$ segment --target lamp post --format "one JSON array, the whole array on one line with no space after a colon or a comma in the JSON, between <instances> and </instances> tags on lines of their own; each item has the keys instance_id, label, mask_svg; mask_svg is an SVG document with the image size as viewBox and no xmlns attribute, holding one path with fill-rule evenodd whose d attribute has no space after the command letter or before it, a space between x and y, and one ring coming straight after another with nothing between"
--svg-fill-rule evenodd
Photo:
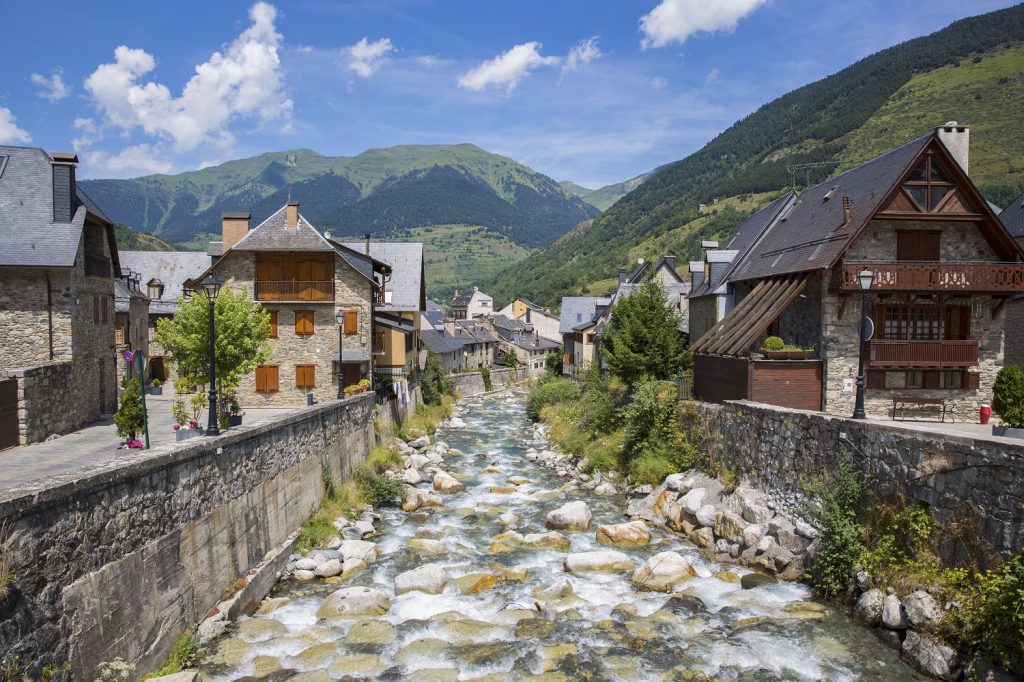
<instances>
[{"instance_id":1,"label":"lamp post","mask_svg":"<svg viewBox=\"0 0 1024 682\"><path fill-rule=\"evenodd\" d=\"M867 341L867 334L868 315L867 311L868 299L868 294L873 281L873 272L865 268L859 273L857 277L862 296L861 307L861 317L859 335L860 348L855 409L853 415L853 419L866 419L864 403L866 379L864 365L865 346Z\"/></svg>"},{"instance_id":2,"label":"lamp post","mask_svg":"<svg viewBox=\"0 0 1024 682\"><path fill-rule=\"evenodd\" d=\"M217 407L215 358L215 327L214 323L215 309L215 301L222 283L212 273L199 283L197 289L201 289L207 297L209 306L208 327L209 363L209 392L208 425L206 431L206 436L215 436L219 435Z\"/></svg>"},{"instance_id":3,"label":"lamp post","mask_svg":"<svg viewBox=\"0 0 1024 682\"><path fill-rule=\"evenodd\" d=\"M338 371L338 384L337 399L344 399L343 386L344 381L343 366L343 337L345 314L343 310L337 311L338 332L339 348Z\"/></svg>"}]
</instances>

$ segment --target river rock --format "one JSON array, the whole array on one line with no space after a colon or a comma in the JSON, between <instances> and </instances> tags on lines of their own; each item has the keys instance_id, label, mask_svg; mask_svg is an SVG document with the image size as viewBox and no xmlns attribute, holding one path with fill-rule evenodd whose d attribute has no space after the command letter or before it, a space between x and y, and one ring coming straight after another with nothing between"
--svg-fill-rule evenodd
<instances>
[{"instance_id":1,"label":"river rock","mask_svg":"<svg viewBox=\"0 0 1024 682\"><path fill-rule=\"evenodd\" d=\"M416 551L432 554L438 554L443 553L447 550L444 542L437 540L425 538L411 538L407 544L407 547Z\"/></svg>"},{"instance_id":2,"label":"river rock","mask_svg":"<svg viewBox=\"0 0 1024 682\"><path fill-rule=\"evenodd\" d=\"M695 516L704 504L704 501L707 495L707 491L703 488L695 488L688 491L679 501L683 509L690 514Z\"/></svg>"},{"instance_id":3,"label":"river rock","mask_svg":"<svg viewBox=\"0 0 1024 682\"><path fill-rule=\"evenodd\" d=\"M661 608L661 609L677 615L691 615L697 613L702 613L707 611L706 604L699 598L695 596L682 594L678 594L671 597Z\"/></svg>"},{"instance_id":4,"label":"river rock","mask_svg":"<svg viewBox=\"0 0 1024 682\"><path fill-rule=\"evenodd\" d=\"M292 576L295 580L304 582L312 580L316 577L314 572L312 570L298 569L293 572Z\"/></svg>"},{"instance_id":5,"label":"river rock","mask_svg":"<svg viewBox=\"0 0 1024 682\"><path fill-rule=\"evenodd\" d=\"M796 532L803 537L813 541L818 538L820 534L818 530L808 522L802 519L796 519L794 524Z\"/></svg>"},{"instance_id":6,"label":"river rock","mask_svg":"<svg viewBox=\"0 0 1024 682\"><path fill-rule=\"evenodd\" d=\"M295 562L295 570L311 571L315 570L317 566L317 562L314 559L306 557Z\"/></svg>"},{"instance_id":7,"label":"river rock","mask_svg":"<svg viewBox=\"0 0 1024 682\"><path fill-rule=\"evenodd\" d=\"M907 619L912 627L916 629L923 629L928 628L941 617L942 613L932 596L923 590L918 590L906 596L902 601L902 605L905 611Z\"/></svg>"},{"instance_id":8,"label":"river rock","mask_svg":"<svg viewBox=\"0 0 1024 682\"><path fill-rule=\"evenodd\" d=\"M447 583L447 576L443 567L437 564L426 564L415 569L397 575L395 579L395 594L399 595L413 591L419 591L429 594L440 594L444 589Z\"/></svg>"},{"instance_id":9,"label":"river rock","mask_svg":"<svg viewBox=\"0 0 1024 682\"><path fill-rule=\"evenodd\" d=\"M895 630L903 630L907 628L907 618L906 613L898 597L894 594L890 594L885 597L882 608L881 621L883 625L887 628Z\"/></svg>"},{"instance_id":10,"label":"river rock","mask_svg":"<svg viewBox=\"0 0 1024 682\"><path fill-rule=\"evenodd\" d=\"M635 566L633 560L621 552L610 550L593 551L569 554L564 561L564 567L566 571L571 573L609 571L625 571L632 570Z\"/></svg>"},{"instance_id":11,"label":"river rock","mask_svg":"<svg viewBox=\"0 0 1024 682\"><path fill-rule=\"evenodd\" d=\"M715 535L731 542L738 543L743 541L744 537L743 533L747 524L739 515L730 510L720 510L716 515L714 526Z\"/></svg>"},{"instance_id":12,"label":"river rock","mask_svg":"<svg viewBox=\"0 0 1024 682\"><path fill-rule=\"evenodd\" d=\"M943 680L958 680L960 676L961 666L955 651L928 636L909 630L903 642L902 650L904 655L921 671Z\"/></svg>"},{"instance_id":13,"label":"river rock","mask_svg":"<svg viewBox=\"0 0 1024 682\"><path fill-rule=\"evenodd\" d=\"M756 547L759 541L765 532L765 527L755 523L747 526L743 529L743 544L747 547Z\"/></svg>"},{"instance_id":14,"label":"river rock","mask_svg":"<svg viewBox=\"0 0 1024 682\"><path fill-rule=\"evenodd\" d=\"M733 495L740 505L742 518L751 523L765 525L774 515L767 505L767 499L762 491L746 486L738 486Z\"/></svg>"},{"instance_id":15,"label":"river rock","mask_svg":"<svg viewBox=\"0 0 1024 682\"><path fill-rule=\"evenodd\" d=\"M443 499L439 496L427 490L407 486L405 490L405 494L402 506L403 511L412 512L425 507L439 507L443 506Z\"/></svg>"},{"instance_id":16,"label":"river rock","mask_svg":"<svg viewBox=\"0 0 1024 682\"><path fill-rule=\"evenodd\" d=\"M395 655L395 663L404 667L408 667L418 660L431 660L442 661L447 660L450 653L450 644L444 640L432 637L426 637L409 642L401 647Z\"/></svg>"},{"instance_id":17,"label":"river rock","mask_svg":"<svg viewBox=\"0 0 1024 682\"><path fill-rule=\"evenodd\" d=\"M517 486L525 485L530 483L529 479L522 476L512 476L507 479L510 484Z\"/></svg>"},{"instance_id":18,"label":"river rock","mask_svg":"<svg viewBox=\"0 0 1024 682\"><path fill-rule=\"evenodd\" d=\"M689 536L690 540L697 546L704 549L710 549L714 543L714 535L712 529L708 527L704 527L696 530Z\"/></svg>"},{"instance_id":19,"label":"river rock","mask_svg":"<svg viewBox=\"0 0 1024 682\"><path fill-rule=\"evenodd\" d=\"M488 573L474 573L463 576L452 581L463 595L475 595L480 594L494 587L500 581L500 577L496 575Z\"/></svg>"},{"instance_id":20,"label":"river rock","mask_svg":"<svg viewBox=\"0 0 1024 682\"><path fill-rule=\"evenodd\" d=\"M385 614L390 610L391 602L385 593L376 589L365 587L351 587L338 590L329 595L320 606L317 612L318 618L329 618L343 616L377 616Z\"/></svg>"},{"instance_id":21,"label":"river rock","mask_svg":"<svg viewBox=\"0 0 1024 682\"><path fill-rule=\"evenodd\" d=\"M498 516L498 523L504 528L514 528L518 526L520 518L514 514L505 512Z\"/></svg>"},{"instance_id":22,"label":"river rock","mask_svg":"<svg viewBox=\"0 0 1024 682\"><path fill-rule=\"evenodd\" d=\"M555 669L564 658L577 655L577 648L575 644L570 643L551 646L543 646L536 650L541 672L549 672Z\"/></svg>"},{"instance_id":23,"label":"river rock","mask_svg":"<svg viewBox=\"0 0 1024 682\"><path fill-rule=\"evenodd\" d=\"M346 644L355 645L369 644L374 645L384 645L393 643L396 638L396 628L385 620L364 620L356 623L351 627L344 640Z\"/></svg>"},{"instance_id":24,"label":"river rock","mask_svg":"<svg viewBox=\"0 0 1024 682\"><path fill-rule=\"evenodd\" d=\"M445 422L445 427L451 429L462 429L466 428L466 424L464 420L456 416L452 416Z\"/></svg>"},{"instance_id":25,"label":"river rock","mask_svg":"<svg viewBox=\"0 0 1024 682\"><path fill-rule=\"evenodd\" d=\"M558 530L569 530L584 531L590 528L592 517L590 510L586 503L582 501L574 501L565 504L558 508L548 513L545 523L545 527Z\"/></svg>"},{"instance_id":26,"label":"river rock","mask_svg":"<svg viewBox=\"0 0 1024 682\"><path fill-rule=\"evenodd\" d=\"M770 576L757 573L749 573L744 575L740 578L740 582L742 589L746 590L768 585L774 585L779 581L775 578Z\"/></svg>"},{"instance_id":27,"label":"river rock","mask_svg":"<svg viewBox=\"0 0 1024 682\"><path fill-rule=\"evenodd\" d=\"M318 577L324 578L336 576L341 574L343 570L343 566L342 562L336 559L332 559L318 565L314 571L314 574Z\"/></svg>"},{"instance_id":28,"label":"river rock","mask_svg":"<svg viewBox=\"0 0 1024 682\"><path fill-rule=\"evenodd\" d=\"M369 537L375 534L376 530L372 522L365 520L361 520L352 525L360 532L363 538Z\"/></svg>"},{"instance_id":29,"label":"river rock","mask_svg":"<svg viewBox=\"0 0 1024 682\"><path fill-rule=\"evenodd\" d=\"M547 588L539 589L535 592L535 596L541 599L550 600L559 599L574 594L573 586L566 578L561 578Z\"/></svg>"},{"instance_id":30,"label":"river rock","mask_svg":"<svg viewBox=\"0 0 1024 682\"><path fill-rule=\"evenodd\" d=\"M881 619L883 607L886 595L882 590L876 588L869 590L862 595L857 602L854 609L855 614L865 622L873 626L878 624Z\"/></svg>"},{"instance_id":31,"label":"river rock","mask_svg":"<svg viewBox=\"0 0 1024 682\"><path fill-rule=\"evenodd\" d=\"M357 559L362 561L367 564L373 563L379 555L379 549L374 543L360 540L348 540L343 542L339 550L346 561L350 559Z\"/></svg>"},{"instance_id":32,"label":"river rock","mask_svg":"<svg viewBox=\"0 0 1024 682\"><path fill-rule=\"evenodd\" d=\"M549 531L544 533L533 533L522 536L520 543L522 546L535 549L550 549L558 551L568 551L571 547L571 543L568 538L556 531Z\"/></svg>"},{"instance_id":33,"label":"river rock","mask_svg":"<svg viewBox=\"0 0 1024 682\"><path fill-rule=\"evenodd\" d=\"M417 453L409 456L405 460L407 468L423 469L431 463L429 459L426 457Z\"/></svg>"},{"instance_id":34,"label":"river rock","mask_svg":"<svg viewBox=\"0 0 1024 682\"><path fill-rule=\"evenodd\" d=\"M287 633L287 626L276 620L265 618L249 618L239 622L236 629L236 633L242 638L249 641L261 641Z\"/></svg>"},{"instance_id":35,"label":"river rock","mask_svg":"<svg viewBox=\"0 0 1024 682\"><path fill-rule=\"evenodd\" d=\"M343 580L348 578L367 567L367 562L357 558L351 558L344 561L342 573L338 577Z\"/></svg>"},{"instance_id":36,"label":"river rock","mask_svg":"<svg viewBox=\"0 0 1024 682\"><path fill-rule=\"evenodd\" d=\"M466 486L445 471L438 471L435 475L433 481L433 488L438 491L449 493L463 490Z\"/></svg>"},{"instance_id":37,"label":"river rock","mask_svg":"<svg viewBox=\"0 0 1024 682\"><path fill-rule=\"evenodd\" d=\"M367 654L357 654L355 655L342 655L335 659L329 667L329 671L333 678L350 679L354 676L376 678L388 668L379 656Z\"/></svg>"},{"instance_id":38,"label":"river rock","mask_svg":"<svg viewBox=\"0 0 1024 682\"><path fill-rule=\"evenodd\" d=\"M430 442L429 437L425 435L423 435L409 441L408 444L412 449L420 450L429 446Z\"/></svg>"},{"instance_id":39,"label":"river rock","mask_svg":"<svg viewBox=\"0 0 1024 682\"><path fill-rule=\"evenodd\" d=\"M697 522L704 527L714 528L718 510L713 504L705 504L699 508L695 515Z\"/></svg>"},{"instance_id":40,"label":"river rock","mask_svg":"<svg viewBox=\"0 0 1024 682\"><path fill-rule=\"evenodd\" d=\"M641 591L653 591L666 592L671 591L680 584L691 578L696 577L696 572L685 558L676 552L666 551L653 556L634 572L632 579L633 584Z\"/></svg>"},{"instance_id":41,"label":"river rock","mask_svg":"<svg viewBox=\"0 0 1024 682\"><path fill-rule=\"evenodd\" d=\"M651 537L645 522L640 519L632 522L599 526L596 532L597 542L603 545L638 546L649 544Z\"/></svg>"},{"instance_id":42,"label":"river rock","mask_svg":"<svg viewBox=\"0 0 1024 682\"><path fill-rule=\"evenodd\" d=\"M503 472L496 466L492 464L483 468L480 473L485 474L500 474Z\"/></svg>"},{"instance_id":43,"label":"river rock","mask_svg":"<svg viewBox=\"0 0 1024 682\"><path fill-rule=\"evenodd\" d=\"M605 481L594 486L593 491L595 494L603 496L613 496L619 494L618 488L612 482Z\"/></svg>"},{"instance_id":44,"label":"river rock","mask_svg":"<svg viewBox=\"0 0 1024 682\"><path fill-rule=\"evenodd\" d=\"M542 639L548 637L553 633L555 626L555 622L542 618L526 618L518 621L515 626L514 634L517 639Z\"/></svg>"},{"instance_id":45,"label":"river rock","mask_svg":"<svg viewBox=\"0 0 1024 682\"><path fill-rule=\"evenodd\" d=\"M406 484L415 486L424 480L420 472L416 468L406 468L401 475L401 480Z\"/></svg>"},{"instance_id":46,"label":"river rock","mask_svg":"<svg viewBox=\"0 0 1024 682\"><path fill-rule=\"evenodd\" d=\"M657 525L664 525L667 520L670 506L679 497L677 492L668 490L664 483L644 498L628 500L626 512L627 516L639 518Z\"/></svg>"}]
</instances>

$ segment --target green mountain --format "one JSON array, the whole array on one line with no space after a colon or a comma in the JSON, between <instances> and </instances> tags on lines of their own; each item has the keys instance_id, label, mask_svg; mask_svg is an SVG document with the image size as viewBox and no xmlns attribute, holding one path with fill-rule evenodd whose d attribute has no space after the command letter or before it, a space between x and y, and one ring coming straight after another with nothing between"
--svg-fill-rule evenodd
<instances>
[{"instance_id":1,"label":"green mountain","mask_svg":"<svg viewBox=\"0 0 1024 682\"><path fill-rule=\"evenodd\" d=\"M650 177L659 171L661 167L622 182L604 186L596 190L583 187L571 181L562 181L557 184L568 194L577 196L587 203L602 211L606 210L621 198L636 188Z\"/></svg>"},{"instance_id":2,"label":"green mountain","mask_svg":"<svg viewBox=\"0 0 1024 682\"><path fill-rule=\"evenodd\" d=\"M131 250L144 251L153 251L178 250L178 247L168 243L150 234L136 232L122 224L115 222L114 225L116 242L119 251L127 251Z\"/></svg>"},{"instance_id":3,"label":"green mountain","mask_svg":"<svg viewBox=\"0 0 1024 682\"><path fill-rule=\"evenodd\" d=\"M876 53L831 76L788 93L731 126L696 153L660 169L593 221L578 227L525 262L502 272L487 288L500 305L517 296L556 306L562 296L578 294L611 277L637 255L653 259L665 254L645 250L673 247L680 259L698 257L700 241L713 235L726 241L754 207L733 208L719 200L764 193L764 203L794 183L798 186L820 182L835 172L891 148L952 119L971 126L971 175L990 199L1002 203L1024 189L1024 130L1019 123L1019 112L1024 110L1024 4L962 20L928 36L917 38ZM801 166L791 179L787 166ZM702 213L699 204L711 206Z\"/></svg>"},{"instance_id":4,"label":"green mountain","mask_svg":"<svg viewBox=\"0 0 1024 682\"><path fill-rule=\"evenodd\" d=\"M154 175L128 180L82 180L83 189L114 219L142 232L149 232L171 243L193 242L198 234L219 232L221 212L249 211L257 223L282 206L290 195L300 202L303 216L339 235L361 235L368 230L381 239L400 231L426 226L459 224L484 227L523 247L536 247L552 241L581 220L597 215L598 210L574 196L567 195L553 180L510 159L495 155L469 144L406 146L369 150L354 157L326 157L309 150L275 152L176 175Z\"/></svg>"}]
</instances>

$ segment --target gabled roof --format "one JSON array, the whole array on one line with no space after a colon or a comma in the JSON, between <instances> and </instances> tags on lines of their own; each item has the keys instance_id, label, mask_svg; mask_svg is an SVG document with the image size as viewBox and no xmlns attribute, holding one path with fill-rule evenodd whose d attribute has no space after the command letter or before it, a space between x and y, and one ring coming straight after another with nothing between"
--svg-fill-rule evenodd
<instances>
[{"instance_id":1,"label":"gabled roof","mask_svg":"<svg viewBox=\"0 0 1024 682\"><path fill-rule=\"evenodd\" d=\"M796 199L796 192L788 191L750 216L739 228L737 232L727 245L727 249L742 252L754 243L757 238L775 219L788 204Z\"/></svg>"},{"instance_id":2,"label":"gabled roof","mask_svg":"<svg viewBox=\"0 0 1024 682\"><path fill-rule=\"evenodd\" d=\"M296 229L287 229L286 224L286 213L288 205L282 207L254 228L248 231L229 251L306 251L321 252L334 250L333 246L299 213Z\"/></svg>"},{"instance_id":3,"label":"gabled roof","mask_svg":"<svg viewBox=\"0 0 1024 682\"><path fill-rule=\"evenodd\" d=\"M467 294L461 294L454 297L451 306L456 307L468 306L472 299L474 292L471 292Z\"/></svg>"},{"instance_id":4,"label":"gabled roof","mask_svg":"<svg viewBox=\"0 0 1024 682\"><path fill-rule=\"evenodd\" d=\"M493 343L498 339L474 320L458 320L454 323L456 332L455 337L458 341L462 337L468 343Z\"/></svg>"},{"instance_id":5,"label":"gabled roof","mask_svg":"<svg viewBox=\"0 0 1024 682\"><path fill-rule=\"evenodd\" d=\"M676 270L674 264L675 260L675 256L662 256L655 266L653 271L657 272L664 266L671 274L674 279L678 282L684 281L682 279Z\"/></svg>"},{"instance_id":6,"label":"gabled roof","mask_svg":"<svg viewBox=\"0 0 1024 682\"><path fill-rule=\"evenodd\" d=\"M390 302L382 306L378 306L379 310L398 312L422 311L426 309L424 274L423 244L416 242L371 242L369 256L392 267L392 275L385 288L386 292L390 292ZM343 246L361 253L365 251L365 243L343 243Z\"/></svg>"},{"instance_id":7,"label":"gabled roof","mask_svg":"<svg viewBox=\"0 0 1024 682\"><path fill-rule=\"evenodd\" d=\"M611 297L594 297L562 297L559 332L563 334L572 333L579 328L589 327L597 318L600 312L613 301Z\"/></svg>"},{"instance_id":8,"label":"gabled roof","mask_svg":"<svg viewBox=\"0 0 1024 682\"><path fill-rule=\"evenodd\" d=\"M163 295L158 299L150 299L150 314L172 314L177 310L179 298L183 296L184 283L201 275L210 267L210 260L206 253L202 252L134 251L121 251L120 255L122 267L140 274L140 281L149 282L154 279L160 280L164 286Z\"/></svg>"},{"instance_id":9,"label":"gabled roof","mask_svg":"<svg viewBox=\"0 0 1024 682\"><path fill-rule=\"evenodd\" d=\"M375 281L373 274L375 272L381 273L385 276L389 275L393 272L391 266L366 255L365 253L328 239L328 242L341 257L351 266L370 281Z\"/></svg>"},{"instance_id":10,"label":"gabled roof","mask_svg":"<svg viewBox=\"0 0 1024 682\"><path fill-rule=\"evenodd\" d=\"M650 261L648 261L641 259L632 271L626 277L626 282L631 283L638 283L643 275L650 266Z\"/></svg>"},{"instance_id":11,"label":"gabled roof","mask_svg":"<svg viewBox=\"0 0 1024 682\"><path fill-rule=\"evenodd\" d=\"M511 331L506 334L502 334L502 339L523 350L532 351L544 350L548 351L560 348L560 344L534 334L530 334L520 331Z\"/></svg>"},{"instance_id":12,"label":"gabled roof","mask_svg":"<svg viewBox=\"0 0 1024 682\"><path fill-rule=\"evenodd\" d=\"M445 332L432 329L420 331L420 340L433 352L438 354L461 351L464 344Z\"/></svg>"},{"instance_id":13,"label":"gabled roof","mask_svg":"<svg viewBox=\"0 0 1024 682\"><path fill-rule=\"evenodd\" d=\"M1024 239L1024 194L1021 194L999 213L999 218L1003 224L1013 237L1019 240Z\"/></svg>"},{"instance_id":14,"label":"gabled roof","mask_svg":"<svg viewBox=\"0 0 1024 682\"><path fill-rule=\"evenodd\" d=\"M147 297L127 284L124 279L118 278L114 280L115 312L129 312L131 301L136 300L148 301Z\"/></svg>"},{"instance_id":15,"label":"gabled roof","mask_svg":"<svg viewBox=\"0 0 1024 682\"><path fill-rule=\"evenodd\" d=\"M517 300L524 304L524 305L532 310L541 311L541 312L546 311L544 307L537 304L521 297L517 299Z\"/></svg>"},{"instance_id":16,"label":"gabled roof","mask_svg":"<svg viewBox=\"0 0 1024 682\"><path fill-rule=\"evenodd\" d=\"M422 316L432 328L439 330L443 329L444 312L437 310L432 310L428 308L428 310L422 312Z\"/></svg>"},{"instance_id":17,"label":"gabled roof","mask_svg":"<svg viewBox=\"0 0 1024 682\"><path fill-rule=\"evenodd\" d=\"M493 316L492 323L499 332L502 330L515 331L519 331L526 327L524 323L518 320L510 318L504 315L497 314Z\"/></svg>"}]
</instances>

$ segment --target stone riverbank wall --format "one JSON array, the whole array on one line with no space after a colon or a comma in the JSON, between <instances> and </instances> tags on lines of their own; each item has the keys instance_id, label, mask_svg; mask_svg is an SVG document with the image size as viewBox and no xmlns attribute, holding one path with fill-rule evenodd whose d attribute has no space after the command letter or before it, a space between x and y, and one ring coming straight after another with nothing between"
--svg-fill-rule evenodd
<instances>
[{"instance_id":1,"label":"stone riverbank wall","mask_svg":"<svg viewBox=\"0 0 1024 682\"><path fill-rule=\"evenodd\" d=\"M478 372L466 372L450 375L454 390L463 397L473 396L487 392L482 374ZM492 390L497 391L529 378L527 369L500 368L490 370Z\"/></svg>"},{"instance_id":2,"label":"stone riverbank wall","mask_svg":"<svg viewBox=\"0 0 1024 682\"><path fill-rule=\"evenodd\" d=\"M844 454L864 474L868 491L886 494L903 494L908 504L921 503L929 505L938 521L944 525L956 520L974 525L974 532L1005 558L1024 549L1024 444L914 431L873 421L861 421L818 413L785 409L740 400L721 405L700 404L704 420L695 420L693 438L729 467L735 467L782 506L797 509L805 502L808 486L836 469L838 458ZM962 551L983 552L983 548L966 548L961 545L942 548L950 559Z\"/></svg>"},{"instance_id":3,"label":"stone riverbank wall","mask_svg":"<svg viewBox=\"0 0 1024 682\"><path fill-rule=\"evenodd\" d=\"M66 661L71 667L55 679L93 680L99 663L119 657L136 665L139 675L158 666L177 637L200 622L234 582L289 536L321 501L323 465L331 467L337 480L344 480L373 447L373 393L338 401L325 402L251 426L238 427L216 438L198 438L105 462L87 471L61 476L0 494L0 526L7 525L3 550L17 579L0 608L0 668L9 670L17 664L28 679L40 679L44 665L60 671Z\"/></svg>"}]
</instances>

